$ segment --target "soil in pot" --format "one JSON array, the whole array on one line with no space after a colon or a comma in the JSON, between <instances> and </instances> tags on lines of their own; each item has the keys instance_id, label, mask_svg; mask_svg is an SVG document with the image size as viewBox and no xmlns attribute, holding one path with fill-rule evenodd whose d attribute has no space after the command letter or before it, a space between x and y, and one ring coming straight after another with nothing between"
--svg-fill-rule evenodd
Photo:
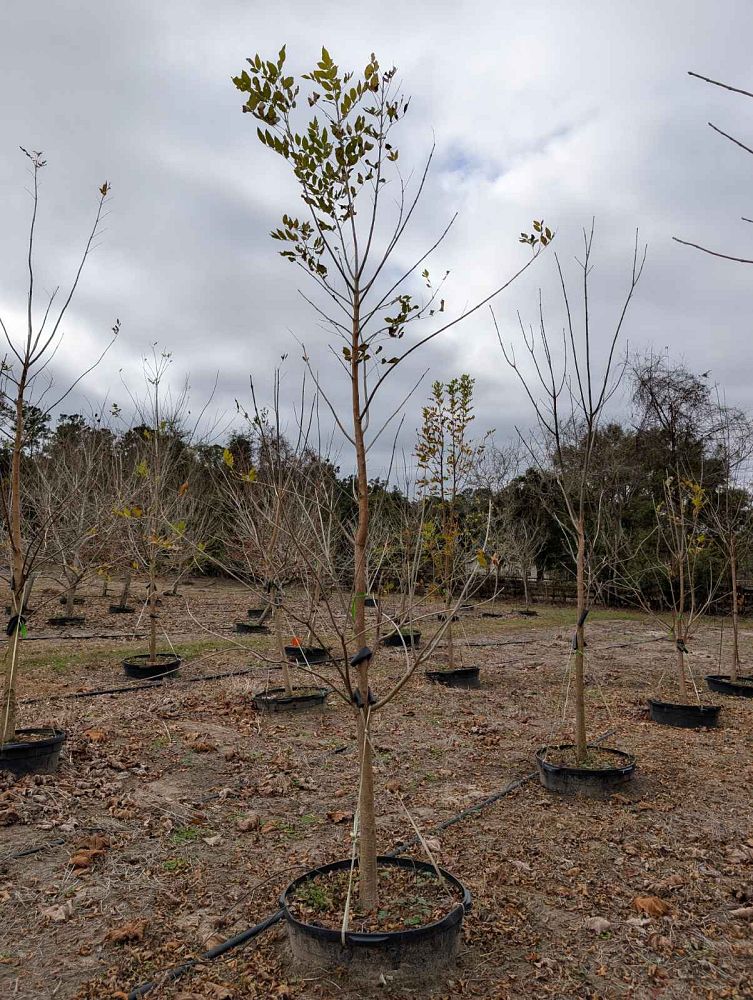
<instances>
[{"instance_id":1,"label":"soil in pot","mask_svg":"<svg viewBox=\"0 0 753 1000\"><path fill-rule=\"evenodd\" d=\"M729 675L709 675L705 678L709 690L728 695L740 697L748 697L753 698L753 677L747 676L738 676L736 680L732 681Z\"/></svg>"},{"instance_id":2,"label":"soil in pot","mask_svg":"<svg viewBox=\"0 0 753 1000\"><path fill-rule=\"evenodd\" d=\"M47 619L47 624L54 627L59 627L80 625L84 624L86 620L84 616L58 616Z\"/></svg>"},{"instance_id":3,"label":"soil in pot","mask_svg":"<svg viewBox=\"0 0 753 1000\"><path fill-rule=\"evenodd\" d=\"M0 746L0 771L9 771L16 777L34 773L54 773L58 770L60 752L66 739L65 731L49 728L26 728L17 730L14 741Z\"/></svg>"},{"instance_id":4,"label":"soil in pot","mask_svg":"<svg viewBox=\"0 0 753 1000\"><path fill-rule=\"evenodd\" d=\"M329 693L328 689L315 687L293 687L293 695L287 695L284 687L274 687L253 696L253 703L258 710L266 712L294 712L303 711L319 707L323 708Z\"/></svg>"},{"instance_id":5,"label":"soil in pot","mask_svg":"<svg viewBox=\"0 0 753 1000\"><path fill-rule=\"evenodd\" d=\"M284 651L287 658L303 665L317 665L327 662L330 658L330 651L322 647L310 647L298 645L285 645Z\"/></svg>"},{"instance_id":6,"label":"soil in pot","mask_svg":"<svg viewBox=\"0 0 753 1000\"><path fill-rule=\"evenodd\" d=\"M125 605L109 605L109 613L114 614L131 614L135 613L135 609L129 606Z\"/></svg>"},{"instance_id":7,"label":"soil in pot","mask_svg":"<svg viewBox=\"0 0 753 1000\"><path fill-rule=\"evenodd\" d=\"M718 718L721 706L697 705L688 705L664 702L651 698L649 702L650 715L651 719L659 724L671 726L678 728L702 728L718 726Z\"/></svg>"},{"instance_id":8,"label":"soil in pot","mask_svg":"<svg viewBox=\"0 0 753 1000\"><path fill-rule=\"evenodd\" d=\"M426 671L426 676L431 682L450 687L466 689L478 688L481 686L480 677L480 671L478 667L465 667L449 670L442 670Z\"/></svg>"},{"instance_id":9,"label":"soil in pot","mask_svg":"<svg viewBox=\"0 0 753 1000\"><path fill-rule=\"evenodd\" d=\"M282 894L281 903L287 923L289 939L294 958L305 965L322 967L344 966L354 972L376 978L382 972L398 973L401 979L431 977L454 962L459 944L464 913L470 908L470 894L457 879L427 863L407 858L378 858L379 910L367 914L358 907L357 868L353 873L349 926L343 942L341 930L351 872L351 862L347 860L320 867L295 880Z\"/></svg>"},{"instance_id":10,"label":"soil in pot","mask_svg":"<svg viewBox=\"0 0 753 1000\"><path fill-rule=\"evenodd\" d=\"M235 622L235 631L239 633L248 634L267 634L269 631L269 627L258 621L244 621L240 620Z\"/></svg>"},{"instance_id":11,"label":"soil in pot","mask_svg":"<svg viewBox=\"0 0 753 1000\"><path fill-rule=\"evenodd\" d=\"M615 749L598 746L589 746L586 760L580 765L576 764L575 746L570 743L540 748L535 758L541 784L550 791L593 798L608 797L616 788L632 779L636 766L636 761L633 755Z\"/></svg>"},{"instance_id":12,"label":"soil in pot","mask_svg":"<svg viewBox=\"0 0 753 1000\"><path fill-rule=\"evenodd\" d=\"M123 660L123 666L127 675L135 679L157 679L175 674L181 666L182 660L180 656L172 653L157 653L154 661L150 660L149 653L130 656Z\"/></svg>"},{"instance_id":13,"label":"soil in pot","mask_svg":"<svg viewBox=\"0 0 753 1000\"><path fill-rule=\"evenodd\" d=\"M405 646L409 648L416 647L419 645L421 637L421 631L397 631L383 637L381 641L383 645L393 647L401 647Z\"/></svg>"},{"instance_id":14,"label":"soil in pot","mask_svg":"<svg viewBox=\"0 0 753 1000\"><path fill-rule=\"evenodd\" d=\"M247 617L252 621L261 621L265 617L267 610L266 608L251 608L247 610Z\"/></svg>"}]
</instances>

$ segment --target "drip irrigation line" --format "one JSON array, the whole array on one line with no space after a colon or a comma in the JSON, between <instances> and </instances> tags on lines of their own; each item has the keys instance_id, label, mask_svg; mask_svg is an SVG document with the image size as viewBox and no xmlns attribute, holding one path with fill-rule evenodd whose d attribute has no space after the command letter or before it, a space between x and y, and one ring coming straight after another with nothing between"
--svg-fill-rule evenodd
<instances>
[{"instance_id":1,"label":"drip irrigation line","mask_svg":"<svg viewBox=\"0 0 753 1000\"><path fill-rule=\"evenodd\" d=\"M39 845L29 847L13 853L0 860L14 860L26 857L40 852L46 849L62 845L66 843L66 838L58 838Z\"/></svg>"},{"instance_id":2,"label":"drip irrigation line","mask_svg":"<svg viewBox=\"0 0 753 1000\"><path fill-rule=\"evenodd\" d=\"M28 635L24 638L24 642L38 641L67 640L85 641L90 640L142 639L147 637L148 633L142 632L122 632L120 633L72 635L68 633L60 634L56 633ZM0 645L8 642L7 638L3 637L0 641Z\"/></svg>"},{"instance_id":3,"label":"drip irrigation line","mask_svg":"<svg viewBox=\"0 0 753 1000\"><path fill-rule=\"evenodd\" d=\"M174 981L200 964L217 958L255 938L284 918L284 910L280 908L256 924L232 938L225 941L196 958L160 973L158 977L133 989L129 992L127 1000L139 1000L155 989L169 982ZM510 783L501 790L430 829L424 836L430 836L482 811L519 787L536 777L538 772L534 771ZM388 857L398 857L421 841L421 836L416 836L410 840L402 843L384 856ZM616 731L613 727L592 741L592 745L597 745Z\"/></svg>"},{"instance_id":4,"label":"drip irrigation line","mask_svg":"<svg viewBox=\"0 0 753 1000\"><path fill-rule=\"evenodd\" d=\"M86 698L160 688L165 685L165 680L157 679L143 683L103 689L97 689L68 693L53 694L43 697L21 700L18 704L35 704L55 700L66 700ZM169 682L170 687L174 686L248 675L263 671L282 669L276 665L261 666L189 678L176 679Z\"/></svg>"},{"instance_id":5,"label":"drip irrigation line","mask_svg":"<svg viewBox=\"0 0 753 1000\"><path fill-rule=\"evenodd\" d=\"M538 772L534 771L522 777L514 780L502 789L494 793L485 799L465 809L427 831L426 835L430 836L446 829L465 819L478 813L537 776ZM409 840L403 842L385 856L395 857L405 853L410 848L420 843L420 837L416 836ZM616 729L612 728L591 741L591 745L597 745L615 733Z\"/></svg>"},{"instance_id":6,"label":"drip irrigation line","mask_svg":"<svg viewBox=\"0 0 753 1000\"><path fill-rule=\"evenodd\" d=\"M285 912L280 908L260 922L232 938L225 941L197 957L163 972L156 979L141 985L130 991L128 995L128 1000L138 1000L160 986L176 980L199 964L219 957L227 952L248 942L265 931L283 918Z\"/></svg>"}]
</instances>

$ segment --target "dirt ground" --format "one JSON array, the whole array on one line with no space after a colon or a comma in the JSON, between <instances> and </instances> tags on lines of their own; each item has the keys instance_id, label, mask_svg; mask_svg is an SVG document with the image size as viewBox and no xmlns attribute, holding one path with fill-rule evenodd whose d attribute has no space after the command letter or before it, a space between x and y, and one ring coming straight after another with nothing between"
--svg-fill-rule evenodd
<instances>
[{"instance_id":1,"label":"dirt ground","mask_svg":"<svg viewBox=\"0 0 753 1000\"><path fill-rule=\"evenodd\" d=\"M708 731L674 730L651 723L644 708L649 694L673 697L673 649L658 624L635 613L594 612L589 620L588 691L590 737L638 755L636 780L606 802L564 798L547 793L531 775L536 748L571 736L569 705L562 719L573 609L538 608L537 618L523 618L510 606L496 605L496 619L472 612L459 623L466 664L481 666L482 688L463 692L431 686L420 672L375 722L379 841L385 851L414 835L401 801L429 841L440 863L466 883L474 896L458 964L440 982L403 986L389 979L356 985L339 975L294 968L279 923L253 942L152 991L152 998L232 1000L243 998L510 998L753 998L753 700L723 698L722 727ZM235 636L232 625L252 602L240 587L198 581L178 598L164 598L164 631L187 659L179 677L151 690L63 700L60 694L126 685L121 657L144 649L144 622L107 615L108 598L87 597L84 626L53 633L42 609L24 650L22 725L61 724L69 733L59 774L0 782L0 997L22 1000L125 998L130 990L256 923L275 910L280 892L291 879L314 865L348 855L357 778L352 715L341 700L331 696L325 709L288 716L260 715L250 696L278 676L258 655L273 659L273 638ZM704 674L718 671L720 624L710 620L692 642L689 663L702 690ZM527 779L498 802L436 834L432 828L518 779ZM376 693L401 671L401 653L384 650L375 663ZM753 633L746 622L742 642L743 661L753 662ZM189 678L233 670L248 673L195 684Z\"/></svg>"}]
</instances>

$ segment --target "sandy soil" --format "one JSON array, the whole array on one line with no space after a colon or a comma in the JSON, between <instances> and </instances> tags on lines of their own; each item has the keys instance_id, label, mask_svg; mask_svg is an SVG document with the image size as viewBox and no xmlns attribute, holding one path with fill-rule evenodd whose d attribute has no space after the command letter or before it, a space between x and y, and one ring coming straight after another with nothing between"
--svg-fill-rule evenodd
<instances>
[{"instance_id":1,"label":"sandy soil","mask_svg":"<svg viewBox=\"0 0 753 1000\"><path fill-rule=\"evenodd\" d=\"M533 771L533 753L543 744L568 738L570 710L563 707L573 611L541 608L533 620L500 606L501 619L472 614L458 625L468 644L464 662L481 667L482 688L464 692L432 686L420 673L374 723L380 846L387 850L414 834L401 800L445 867L469 885L474 897L458 965L442 982L405 987L389 980L354 985L338 974L301 971L291 964L280 925L248 945L150 994L162 998L347 998L370 996L445 998L753 998L753 700L723 699L722 727L708 732L670 729L650 723L644 706L650 693L673 697L673 650L658 625L636 615L594 614L589 625L588 693L591 736L638 755L638 776L624 791L604 802L553 797L532 777L490 807L432 836L433 827ZM0 784L0 996L31 1000L127 997L129 990L257 922L274 910L284 885L307 868L348 854L357 778L351 712L334 696L323 710L291 716L262 716L251 706L251 694L280 676L262 658L273 660L273 638L234 636L233 623L253 602L242 589L212 582L184 588L182 599L164 598L164 631L187 658L180 677L153 690L66 700L53 696L127 683L119 660L143 649L143 626L106 615L110 599L88 598L85 626L54 638L44 624L30 632L19 696L41 700L23 706L22 724L62 724L70 733L59 774ZM705 673L718 671L720 628L711 621L693 641L689 661L701 689ZM383 651L374 670L377 693L401 672L401 654ZM188 684L193 676L245 670L247 674ZM753 634L744 632L743 656L753 663Z\"/></svg>"}]
</instances>

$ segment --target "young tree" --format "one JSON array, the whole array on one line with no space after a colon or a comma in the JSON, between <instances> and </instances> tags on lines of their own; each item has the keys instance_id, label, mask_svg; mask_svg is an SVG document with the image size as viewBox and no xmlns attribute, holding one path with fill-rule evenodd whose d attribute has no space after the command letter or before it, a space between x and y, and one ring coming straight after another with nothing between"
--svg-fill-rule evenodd
<instances>
[{"instance_id":1,"label":"young tree","mask_svg":"<svg viewBox=\"0 0 753 1000\"><path fill-rule=\"evenodd\" d=\"M541 298L539 302L538 339L532 327L528 333L520 323L524 344L533 368L533 375L522 369L513 349L504 343L495 320L495 324L504 358L517 376L534 410L540 434L540 448L530 447L531 458L546 472L551 465L564 506L563 529L569 539L574 558L577 594L577 618L574 645L575 762L579 767L586 761L588 750L584 683L585 623L589 608L588 550L590 546L589 531L599 533L598 498L592 497L590 477L595 443L606 406L618 388L624 369L616 357L619 337L645 261L645 250L640 254L636 237L628 290L619 309L616 324L598 346L602 356L598 373L589 297L594 227L589 230L583 232L583 256L579 264L582 277L582 308L579 333L560 260L555 256L565 316L562 350L563 356L559 368L546 328ZM573 463L570 448L577 442L578 461Z\"/></svg>"},{"instance_id":2,"label":"young tree","mask_svg":"<svg viewBox=\"0 0 753 1000\"><path fill-rule=\"evenodd\" d=\"M83 581L107 563L108 529L113 520L108 475L113 439L109 431L94 420L91 424L79 415L61 415L56 429L43 453L37 456L29 476L30 500L38 517L44 540L42 555L46 564L59 569L63 587L66 617L73 616L76 593Z\"/></svg>"},{"instance_id":3,"label":"young tree","mask_svg":"<svg viewBox=\"0 0 753 1000\"><path fill-rule=\"evenodd\" d=\"M157 646L160 615L159 608L158 578L172 568L196 564L203 557L205 541L199 537L206 508L191 493L192 444L201 414L191 430L185 427L189 387L184 387L175 399L171 396L164 384L171 361L171 354L154 352L153 358L143 361L147 391L144 400L131 397L140 423L123 434L119 443L126 473L120 492L128 500L114 512L122 521L127 535L130 557L147 579L148 635L148 665L153 666L159 662ZM197 518L196 523L188 524L192 511Z\"/></svg>"},{"instance_id":4,"label":"young tree","mask_svg":"<svg viewBox=\"0 0 753 1000\"><path fill-rule=\"evenodd\" d=\"M11 575L11 598L12 616L7 628L9 639L6 650L0 712L0 744L12 741L16 730L17 707L16 687L21 641L25 632L24 609L27 603L29 586L40 549L39 540L24 536L22 516L22 474L24 454L30 438L26 420L40 376L45 372L59 348L62 334L61 325L76 291L85 265L98 234L105 204L110 188L106 181L100 188L96 213L74 276L60 307L56 309L59 288L55 288L39 311L36 299L35 234L39 201L39 174L46 164L42 152L22 150L30 162L32 178L32 209L27 245L28 280L26 290L25 328L15 336L1 317L0 324L9 352L2 364L2 395L4 404L12 410L9 470L0 483L0 511L5 531ZM104 352L57 396L44 391L36 398L45 415L54 410L101 360ZM117 320L112 333L117 336L119 325Z\"/></svg>"},{"instance_id":5,"label":"young tree","mask_svg":"<svg viewBox=\"0 0 753 1000\"><path fill-rule=\"evenodd\" d=\"M429 513L424 522L424 540L431 553L434 566L434 578L443 596L448 623L447 636L450 670L455 669L455 648L452 623L455 588L459 577L466 578L467 546L462 546L458 504L461 494L468 484L484 446L470 442L468 434L473 419L473 389L475 381L466 373L445 383L434 381L431 402L422 409L423 419L416 447L419 474L418 487Z\"/></svg>"},{"instance_id":6,"label":"young tree","mask_svg":"<svg viewBox=\"0 0 753 1000\"><path fill-rule=\"evenodd\" d=\"M751 497L746 480L750 473L749 464L753 451L753 422L741 411L725 406L717 399L719 430L716 443L716 454L723 467L723 483L718 486L714 503L710 504L709 514L714 526L718 543L726 558L730 576L730 601L732 632L732 645L730 659L730 680L735 683L739 680L740 656L739 647L740 589L739 580L741 557L745 551L750 549Z\"/></svg>"},{"instance_id":7,"label":"young tree","mask_svg":"<svg viewBox=\"0 0 753 1000\"><path fill-rule=\"evenodd\" d=\"M302 270L321 295L319 302L309 300L337 346L340 369L350 392L350 419L341 416L314 373L304 347L304 357L340 431L354 450L358 513L353 549L353 645L357 651L367 650L368 638L365 611L369 541L369 497L368 452L398 411L392 409L373 430L370 426L379 392L397 368L418 349L493 299L514 279L505 280L478 303L447 320L441 282L433 286L424 263L448 233L454 218L409 267L401 266L396 253L424 189L433 154L430 154L411 197L397 167L399 152L392 133L408 111L409 102L398 89L395 68L383 70L373 54L361 74L341 71L325 48L317 65L298 82L286 69L286 52L283 46L276 59L265 60L256 54L233 83L246 96L244 110L258 123L257 138L289 165L299 189L305 213L286 213L271 236L282 245L281 255ZM346 686L357 721L361 766L359 806L359 882L362 905L370 911L377 906L376 833L370 729L372 716L393 698L405 681L371 705L369 682L371 653L357 653L353 670L346 665ZM532 257L518 272L525 270L552 236L540 223L537 232L522 237L533 249ZM423 319L433 326L402 351L398 345ZM420 268L429 294L419 302L411 291ZM308 86L308 95L301 94L301 84ZM394 194L386 196L390 180ZM397 205L390 220L390 204Z\"/></svg>"},{"instance_id":8,"label":"young tree","mask_svg":"<svg viewBox=\"0 0 753 1000\"><path fill-rule=\"evenodd\" d=\"M699 574L711 542L709 492L716 489L723 471L719 462L710 455L719 427L709 384L705 377L696 375L683 364L672 364L667 356L650 353L633 361L631 372L638 427L646 435L652 435L655 452L653 467L657 481L652 489L657 531L652 570L660 582L660 591L668 602L672 616L671 631L676 644L677 677L680 695L685 705L689 698L685 658L688 640L701 615L708 609L719 584L708 583L703 594L699 593Z\"/></svg>"}]
</instances>

